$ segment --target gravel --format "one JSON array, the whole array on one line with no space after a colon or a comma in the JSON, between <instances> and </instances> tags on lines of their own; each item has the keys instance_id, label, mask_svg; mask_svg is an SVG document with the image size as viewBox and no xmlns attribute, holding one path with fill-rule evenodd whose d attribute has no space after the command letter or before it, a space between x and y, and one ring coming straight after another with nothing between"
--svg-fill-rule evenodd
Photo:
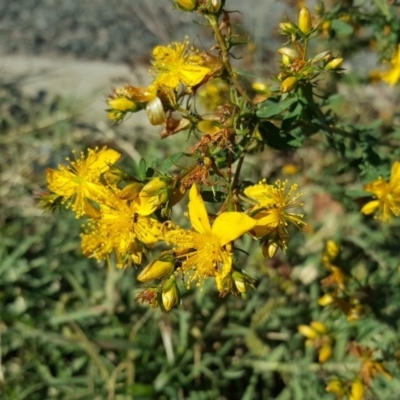
<instances>
[{"instance_id":1,"label":"gravel","mask_svg":"<svg viewBox=\"0 0 400 400\"><path fill-rule=\"evenodd\" d=\"M113 2L105 0L0 0L0 54L15 54L55 56L69 56L80 59L135 63L148 56L148 52L155 44L166 43L172 40L182 40L187 33L196 38L204 28L191 22L197 16L192 13L174 12L171 0L120 0ZM235 13L230 15L237 21L244 15L245 26L250 35L256 35L259 44L263 47L271 44L270 40L278 22L288 9L287 3L270 0L253 0L245 2L237 0L227 0L227 9L238 10L243 14ZM202 33L202 45L208 45L204 41Z\"/></svg>"}]
</instances>

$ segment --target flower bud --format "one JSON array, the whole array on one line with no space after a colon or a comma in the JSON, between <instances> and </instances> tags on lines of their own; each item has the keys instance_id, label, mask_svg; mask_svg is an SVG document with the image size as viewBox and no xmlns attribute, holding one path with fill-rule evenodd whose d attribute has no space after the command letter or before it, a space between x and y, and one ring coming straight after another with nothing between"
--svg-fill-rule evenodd
<instances>
[{"instance_id":1,"label":"flower bud","mask_svg":"<svg viewBox=\"0 0 400 400\"><path fill-rule=\"evenodd\" d=\"M339 247L338 243L333 240L328 240L326 243L324 253L328 256L330 261L332 261L336 259L339 255L340 251L340 247Z\"/></svg>"},{"instance_id":2,"label":"flower bud","mask_svg":"<svg viewBox=\"0 0 400 400\"><path fill-rule=\"evenodd\" d=\"M319 363L324 363L330 359L332 355L332 347L328 344L324 344L320 349L319 351L318 358Z\"/></svg>"},{"instance_id":3,"label":"flower bud","mask_svg":"<svg viewBox=\"0 0 400 400\"><path fill-rule=\"evenodd\" d=\"M263 81L254 81L251 86L253 90L260 94L270 95L270 89L267 83Z\"/></svg>"},{"instance_id":4,"label":"flower bud","mask_svg":"<svg viewBox=\"0 0 400 400\"><path fill-rule=\"evenodd\" d=\"M158 258L154 260L142 270L140 274L138 275L137 280L141 282L147 282L156 279L162 279L168 275L173 272L174 268L175 259L172 255L166 254L168 255L163 255Z\"/></svg>"},{"instance_id":5,"label":"flower bud","mask_svg":"<svg viewBox=\"0 0 400 400\"><path fill-rule=\"evenodd\" d=\"M215 12L218 12L220 9L221 5L220 0L211 0L211 3Z\"/></svg>"},{"instance_id":6,"label":"flower bud","mask_svg":"<svg viewBox=\"0 0 400 400\"><path fill-rule=\"evenodd\" d=\"M312 321L310 324L311 327L320 334L324 334L327 333L327 326L323 323L319 321Z\"/></svg>"},{"instance_id":7,"label":"flower bud","mask_svg":"<svg viewBox=\"0 0 400 400\"><path fill-rule=\"evenodd\" d=\"M155 126L158 125L162 125L166 119L166 118L162 102L161 101L158 97L155 97L155 98L148 102L146 106L146 113L148 117L151 124Z\"/></svg>"},{"instance_id":8,"label":"flower bud","mask_svg":"<svg viewBox=\"0 0 400 400\"><path fill-rule=\"evenodd\" d=\"M285 56L284 55L291 59L295 59L299 58L299 56L297 52L293 49L288 47L283 47L277 50L277 52L283 55L281 56Z\"/></svg>"},{"instance_id":9,"label":"flower bud","mask_svg":"<svg viewBox=\"0 0 400 400\"><path fill-rule=\"evenodd\" d=\"M161 296L162 300L162 304L165 311L170 311L176 304L180 302L180 293L176 283L175 278L173 275L164 285L162 289L162 294Z\"/></svg>"},{"instance_id":10,"label":"flower bud","mask_svg":"<svg viewBox=\"0 0 400 400\"><path fill-rule=\"evenodd\" d=\"M265 258L266 257L273 258L279 248L279 244L277 242L273 241L267 241L269 242L264 242L262 245L262 252Z\"/></svg>"},{"instance_id":11,"label":"flower bud","mask_svg":"<svg viewBox=\"0 0 400 400\"><path fill-rule=\"evenodd\" d=\"M328 294L323 295L318 301L318 304L323 307L327 306L333 303L334 301L334 299L332 295L327 293Z\"/></svg>"},{"instance_id":12,"label":"flower bud","mask_svg":"<svg viewBox=\"0 0 400 400\"><path fill-rule=\"evenodd\" d=\"M168 186L172 183L172 179L166 176L157 177L148 182L143 188L140 197L154 197L153 201L154 200L158 205L163 204L168 201Z\"/></svg>"},{"instance_id":13,"label":"flower bud","mask_svg":"<svg viewBox=\"0 0 400 400\"><path fill-rule=\"evenodd\" d=\"M344 394L344 390L343 383L338 379L332 379L328 384L325 389L327 392L332 393L338 396L343 396Z\"/></svg>"},{"instance_id":14,"label":"flower bud","mask_svg":"<svg viewBox=\"0 0 400 400\"><path fill-rule=\"evenodd\" d=\"M290 57L285 54L282 54L282 59L281 63L286 66L291 64L291 60L292 60Z\"/></svg>"},{"instance_id":15,"label":"flower bud","mask_svg":"<svg viewBox=\"0 0 400 400\"><path fill-rule=\"evenodd\" d=\"M326 61L328 61L332 59L332 56L330 51L325 51L323 52L322 52L313 57L310 61L312 62L310 63L316 63L323 60Z\"/></svg>"},{"instance_id":16,"label":"flower bud","mask_svg":"<svg viewBox=\"0 0 400 400\"><path fill-rule=\"evenodd\" d=\"M326 64L324 68L326 70L333 70L338 69L341 65L343 61L343 58L339 57L333 59Z\"/></svg>"},{"instance_id":17,"label":"flower bud","mask_svg":"<svg viewBox=\"0 0 400 400\"><path fill-rule=\"evenodd\" d=\"M295 26L292 22L288 21L287 22L283 22L279 23L279 27L284 34L288 34L288 35L293 33L297 31L296 30Z\"/></svg>"},{"instance_id":18,"label":"flower bud","mask_svg":"<svg viewBox=\"0 0 400 400\"><path fill-rule=\"evenodd\" d=\"M311 30L312 29L311 22L311 18L309 10L306 8L302 8L299 14L298 21L298 26L301 32L305 34L308 34Z\"/></svg>"},{"instance_id":19,"label":"flower bud","mask_svg":"<svg viewBox=\"0 0 400 400\"><path fill-rule=\"evenodd\" d=\"M360 211L364 214L369 215L376 211L376 209L381 205L380 200L374 200L370 201L362 207Z\"/></svg>"},{"instance_id":20,"label":"flower bud","mask_svg":"<svg viewBox=\"0 0 400 400\"><path fill-rule=\"evenodd\" d=\"M351 388L351 390L349 398L349 400L362 400L364 395L364 384L358 379L357 379L352 383Z\"/></svg>"},{"instance_id":21,"label":"flower bud","mask_svg":"<svg viewBox=\"0 0 400 400\"><path fill-rule=\"evenodd\" d=\"M299 333L300 333L304 336L309 339L314 339L318 337L319 336L318 332L311 327L307 325L299 325L298 328Z\"/></svg>"},{"instance_id":22,"label":"flower bud","mask_svg":"<svg viewBox=\"0 0 400 400\"><path fill-rule=\"evenodd\" d=\"M255 289L254 283L255 285L256 281L257 280L253 278L248 275L245 272L235 271L232 274L232 279L237 290L241 295L242 298L246 298L247 286L253 287L251 288Z\"/></svg>"},{"instance_id":23,"label":"flower bud","mask_svg":"<svg viewBox=\"0 0 400 400\"><path fill-rule=\"evenodd\" d=\"M296 87L298 81L296 77L292 76L291 77L287 77L281 84L281 91L284 93L286 93L290 91Z\"/></svg>"},{"instance_id":24,"label":"flower bud","mask_svg":"<svg viewBox=\"0 0 400 400\"><path fill-rule=\"evenodd\" d=\"M176 4L181 10L186 11L194 11L197 7L197 0L176 0Z\"/></svg>"},{"instance_id":25,"label":"flower bud","mask_svg":"<svg viewBox=\"0 0 400 400\"><path fill-rule=\"evenodd\" d=\"M128 111L136 111L138 107L136 103L135 102L124 97L118 97L114 98L109 98L107 101L108 106L113 110L125 112Z\"/></svg>"}]
</instances>

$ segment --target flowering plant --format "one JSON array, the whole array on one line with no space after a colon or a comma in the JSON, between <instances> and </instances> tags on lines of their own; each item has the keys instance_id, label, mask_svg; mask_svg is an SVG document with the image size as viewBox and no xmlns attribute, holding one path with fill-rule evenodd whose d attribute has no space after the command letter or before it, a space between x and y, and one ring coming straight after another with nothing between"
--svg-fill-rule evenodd
<instances>
[{"instance_id":1,"label":"flowering plant","mask_svg":"<svg viewBox=\"0 0 400 400\"><path fill-rule=\"evenodd\" d=\"M42 206L52 209L65 205L86 221L81 235L82 251L85 256L107 264L109 268L137 268L137 281L143 284L135 299L166 312L181 306L183 293L210 280L220 298L230 295L247 299L249 288L256 289L257 280L244 265L242 253L247 253L246 240L257 244L259 256L269 259L277 258L290 248L293 236L317 236L318 228L308 225L304 208L311 209L299 188L313 181L327 187L352 211L356 210L357 219L354 225L367 227L365 232L373 235L371 224L393 222L394 217L400 216L400 166L397 149L390 157L381 158L379 149L396 141L398 132L380 138L373 128L346 123L328 86L338 81L345 59L338 50L312 47L319 34L327 37L346 32L346 28L358 29L365 16L360 10L351 18L340 9L324 14L321 5L313 18L307 8L302 7L295 22L287 20L278 25L286 43L276 51L280 58L279 71L269 79L234 67L233 56L236 47L245 44L236 36L225 0L175 0L177 10L197 14L214 35L215 43L209 48L201 51L190 39L154 47L149 63L152 82L146 87L125 86L114 89L107 99L109 119L116 123L144 110L151 125L160 126L160 141L179 134L191 143L151 168L142 158L135 173L125 172L120 152L106 147L89 149L57 169L47 169L48 194L42 198ZM346 264L361 252L366 260L382 261L365 243L362 236L350 231L344 251L336 240L324 236L320 270L315 275L327 275L318 280L314 305L321 308L324 317L297 325L299 333L307 338L305 346L318 350L318 363L326 365L335 357L335 346L340 342L340 332L335 332L335 323L326 320L343 317L344 324L356 323L369 314L373 307L366 298L373 285L357 276ZM339 398L361 399L378 374L391 381L391 376L370 347L348 341L349 356L358 360L350 377L332 375L326 380L326 390ZM327 160L334 152L336 163L332 181L307 175L299 178L297 166L290 162L283 166L281 174L272 172L266 176L251 171L249 159L264 152L283 158L301 150L326 152ZM396 42L392 47L389 71L371 73L370 78L395 85L399 80L399 50ZM301 182L291 182L278 175L296 175ZM349 181L356 182L356 189L343 189ZM395 270L395 258L390 258L390 272ZM390 179L384 177L391 164Z\"/></svg>"}]
</instances>

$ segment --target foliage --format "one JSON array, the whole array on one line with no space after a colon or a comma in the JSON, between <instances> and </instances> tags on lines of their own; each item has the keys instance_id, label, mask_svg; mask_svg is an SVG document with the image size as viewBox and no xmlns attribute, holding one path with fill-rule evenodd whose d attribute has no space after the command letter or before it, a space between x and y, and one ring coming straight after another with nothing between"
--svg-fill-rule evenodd
<instances>
[{"instance_id":1,"label":"foliage","mask_svg":"<svg viewBox=\"0 0 400 400\"><path fill-rule=\"evenodd\" d=\"M287 19L278 26L286 41L277 51L282 60L275 76L257 76L233 59L236 49L247 41L236 35L230 20L229 2L209 0L176 0L177 11L193 12L210 28L217 44L204 52L185 42L157 46L152 53L153 82L147 87L123 86L108 96L108 117L118 123L131 114L145 110L152 125L163 125L162 137L168 158L161 160L151 153L133 165L114 144L87 134L68 137L67 148L75 144L87 149L56 169L65 152L64 134L81 128L75 108L51 99L24 98L15 83L2 82L1 140L5 150L1 166L2 202L0 256L1 335L2 345L1 395L11 399L73 398L146 399L373 399L396 398L400 395L399 364L399 221L399 139L395 107L382 111L377 103L363 107L363 99L353 99L352 90L364 94L376 88L395 97L399 78L397 5L377 0L370 3L343 2L329 9L318 6L314 17L302 6L296 23ZM375 52L391 65L363 74L350 61L360 51ZM48 192L40 196L41 206L56 211L52 215L35 212L31 192L41 187L34 180L43 175L47 165ZM64 204L86 220L84 230L79 239L79 222L68 213L58 213ZM17 169L22 158L30 170ZM179 135L186 140L168 144ZM19 177L20 186L11 180Z\"/></svg>"}]
</instances>

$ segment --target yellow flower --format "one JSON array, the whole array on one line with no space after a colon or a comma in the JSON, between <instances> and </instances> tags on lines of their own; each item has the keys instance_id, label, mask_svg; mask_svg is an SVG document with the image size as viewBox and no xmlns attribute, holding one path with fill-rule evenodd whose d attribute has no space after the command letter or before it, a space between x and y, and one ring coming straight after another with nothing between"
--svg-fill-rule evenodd
<instances>
[{"instance_id":1,"label":"yellow flower","mask_svg":"<svg viewBox=\"0 0 400 400\"><path fill-rule=\"evenodd\" d=\"M298 200L302 193L295 194L298 187L296 184L292 185L289 191L286 191L287 181L282 182L278 180L274 185L269 185L263 180L258 184L248 187L244 191L245 195L259 203L250 210L253 218L257 220L257 224L254 229L256 237L265 237L268 235L273 235L273 241L267 244L270 246L276 243L281 247L285 248L287 240L289 236L287 229L288 224L291 223L300 228L304 223L302 214L289 212L290 209L298 207L303 205Z\"/></svg>"},{"instance_id":2,"label":"yellow flower","mask_svg":"<svg viewBox=\"0 0 400 400\"><path fill-rule=\"evenodd\" d=\"M76 214L78 218L91 209L90 205L87 201L88 199L100 202L109 195L109 191L100 181L100 176L108 170L111 164L115 163L119 159L120 155L117 151L110 149L104 148L100 150L96 149L88 149L88 154L86 157L82 152L80 159L75 159L75 161L68 160L71 166L60 165L58 170L48 169L47 176L48 188L53 192L63 197L63 202L68 201L68 205Z\"/></svg>"},{"instance_id":3,"label":"yellow flower","mask_svg":"<svg viewBox=\"0 0 400 400\"><path fill-rule=\"evenodd\" d=\"M122 267L126 265L130 259L136 264L140 264L142 260L142 254L146 247L150 247L160 240L161 234L161 224L157 221L147 216L154 211L154 204L143 201L139 194L133 201L121 199L118 195L120 193L111 193L106 202L102 203L100 208L101 214L101 218L90 223L88 231L82 237L82 245L83 253L88 257L92 257L100 260L106 257L110 252L114 251L117 258L117 266Z\"/></svg>"},{"instance_id":4,"label":"yellow flower","mask_svg":"<svg viewBox=\"0 0 400 400\"><path fill-rule=\"evenodd\" d=\"M178 228L171 229L165 233L165 239L167 243L174 246L173 250L182 261L181 271L185 274L194 271L188 282L189 284L194 280L202 280L208 277L217 277L217 285L232 271L232 259L230 242L235 240L255 226L256 222L244 213L236 212L225 212L217 217L211 227L205 205L197 188L194 184L189 191L189 216L193 229L189 231Z\"/></svg>"},{"instance_id":5,"label":"yellow flower","mask_svg":"<svg viewBox=\"0 0 400 400\"><path fill-rule=\"evenodd\" d=\"M188 40L182 43L175 42L167 46L158 46L154 48L153 53L154 61L152 62L153 66L153 72L157 75L154 84L160 86L165 86L173 89L177 89L181 83L188 87L192 87L200 83L212 70L202 65L204 60L196 49L188 49Z\"/></svg>"},{"instance_id":6,"label":"yellow flower","mask_svg":"<svg viewBox=\"0 0 400 400\"><path fill-rule=\"evenodd\" d=\"M362 207L361 212L368 215L373 213L378 209L378 214L375 218L385 221L390 221L392 218L392 214L396 216L400 216L400 162L396 161L393 165L391 171L391 176L389 182L384 181L381 177L376 180L371 182L364 186L365 191L373 193L376 199L369 202Z\"/></svg>"}]
</instances>

